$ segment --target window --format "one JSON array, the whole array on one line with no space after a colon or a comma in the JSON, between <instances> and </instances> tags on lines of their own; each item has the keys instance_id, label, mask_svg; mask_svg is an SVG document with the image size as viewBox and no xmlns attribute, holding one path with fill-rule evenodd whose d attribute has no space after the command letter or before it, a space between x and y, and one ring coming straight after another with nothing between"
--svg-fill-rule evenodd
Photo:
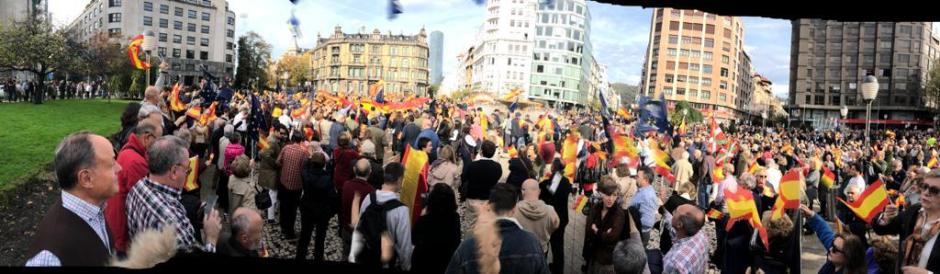
<instances>
[{"instance_id":1,"label":"window","mask_svg":"<svg viewBox=\"0 0 940 274\"><path fill-rule=\"evenodd\" d=\"M715 26L711 24L707 24L705 29L707 34L714 34L715 32Z\"/></svg>"},{"instance_id":2,"label":"window","mask_svg":"<svg viewBox=\"0 0 940 274\"><path fill-rule=\"evenodd\" d=\"M813 98L815 99L814 104L817 105L824 105L825 103L825 97L821 95L817 95Z\"/></svg>"},{"instance_id":3,"label":"window","mask_svg":"<svg viewBox=\"0 0 940 274\"><path fill-rule=\"evenodd\" d=\"M193 50L186 50L186 58L189 59L194 59L195 57L195 51Z\"/></svg>"},{"instance_id":4,"label":"window","mask_svg":"<svg viewBox=\"0 0 940 274\"><path fill-rule=\"evenodd\" d=\"M164 4L161 4L160 7L160 13L163 14L168 14L169 12L169 6Z\"/></svg>"},{"instance_id":5,"label":"window","mask_svg":"<svg viewBox=\"0 0 940 274\"><path fill-rule=\"evenodd\" d=\"M720 81L719 88L722 89L727 89L727 85L728 85L726 81Z\"/></svg>"},{"instance_id":6,"label":"window","mask_svg":"<svg viewBox=\"0 0 940 274\"><path fill-rule=\"evenodd\" d=\"M195 45L195 37L191 36L187 36L187 44L190 45Z\"/></svg>"},{"instance_id":7,"label":"window","mask_svg":"<svg viewBox=\"0 0 940 274\"><path fill-rule=\"evenodd\" d=\"M543 73L544 71L544 66L542 65L537 65L536 69L537 73Z\"/></svg>"},{"instance_id":8,"label":"window","mask_svg":"<svg viewBox=\"0 0 940 274\"><path fill-rule=\"evenodd\" d=\"M673 93L673 89L671 88L663 88L663 93L666 95L672 95Z\"/></svg>"},{"instance_id":9,"label":"window","mask_svg":"<svg viewBox=\"0 0 940 274\"><path fill-rule=\"evenodd\" d=\"M174 21L174 27L172 27L176 30L182 30L183 24L181 21Z\"/></svg>"},{"instance_id":10,"label":"window","mask_svg":"<svg viewBox=\"0 0 940 274\"><path fill-rule=\"evenodd\" d=\"M670 74L666 74L665 77L665 82L668 83L673 83L674 81L674 75Z\"/></svg>"},{"instance_id":11,"label":"window","mask_svg":"<svg viewBox=\"0 0 940 274\"><path fill-rule=\"evenodd\" d=\"M108 17L109 17L108 22L111 23L117 22L121 22L121 13L110 13Z\"/></svg>"},{"instance_id":12,"label":"window","mask_svg":"<svg viewBox=\"0 0 940 274\"><path fill-rule=\"evenodd\" d=\"M700 93L700 98L703 99L710 99L710 95L711 95L710 91L704 90L703 89Z\"/></svg>"},{"instance_id":13,"label":"window","mask_svg":"<svg viewBox=\"0 0 940 274\"><path fill-rule=\"evenodd\" d=\"M177 48L175 48L174 47L172 56L175 58L180 58L181 56L181 50Z\"/></svg>"},{"instance_id":14,"label":"window","mask_svg":"<svg viewBox=\"0 0 940 274\"><path fill-rule=\"evenodd\" d=\"M670 44L677 44L678 42L678 36L676 35L670 35L668 39L669 39L668 42Z\"/></svg>"},{"instance_id":15,"label":"window","mask_svg":"<svg viewBox=\"0 0 940 274\"><path fill-rule=\"evenodd\" d=\"M880 48L883 49L890 49L891 47L891 42L889 41L880 41L879 44Z\"/></svg>"},{"instance_id":16,"label":"window","mask_svg":"<svg viewBox=\"0 0 940 274\"><path fill-rule=\"evenodd\" d=\"M703 70L702 68L703 73L712 73L712 65L709 65L705 64L707 65L703 65Z\"/></svg>"},{"instance_id":17,"label":"window","mask_svg":"<svg viewBox=\"0 0 940 274\"><path fill-rule=\"evenodd\" d=\"M234 46L232 42L226 42L226 49L231 50L232 50Z\"/></svg>"},{"instance_id":18,"label":"window","mask_svg":"<svg viewBox=\"0 0 940 274\"><path fill-rule=\"evenodd\" d=\"M159 33L158 36L159 42L167 42L168 38L168 35L165 33Z\"/></svg>"},{"instance_id":19,"label":"window","mask_svg":"<svg viewBox=\"0 0 940 274\"><path fill-rule=\"evenodd\" d=\"M700 69L700 64L694 63L690 64L689 65L689 70L694 71L699 71Z\"/></svg>"},{"instance_id":20,"label":"window","mask_svg":"<svg viewBox=\"0 0 940 274\"><path fill-rule=\"evenodd\" d=\"M181 43L182 43L182 39L181 35L174 35L173 38L173 42L178 44Z\"/></svg>"},{"instance_id":21,"label":"window","mask_svg":"<svg viewBox=\"0 0 940 274\"><path fill-rule=\"evenodd\" d=\"M158 56L165 56L166 54L166 48L164 47L158 47Z\"/></svg>"},{"instance_id":22,"label":"window","mask_svg":"<svg viewBox=\"0 0 940 274\"><path fill-rule=\"evenodd\" d=\"M202 25L201 28L201 33L208 34L210 33L210 29L208 25Z\"/></svg>"},{"instance_id":23,"label":"window","mask_svg":"<svg viewBox=\"0 0 940 274\"><path fill-rule=\"evenodd\" d=\"M714 47L714 40L710 38L706 38L704 41L704 47L709 48Z\"/></svg>"},{"instance_id":24,"label":"window","mask_svg":"<svg viewBox=\"0 0 940 274\"><path fill-rule=\"evenodd\" d=\"M677 88L676 91L676 95L685 95L686 92L685 88Z\"/></svg>"},{"instance_id":25,"label":"window","mask_svg":"<svg viewBox=\"0 0 940 274\"><path fill-rule=\"evenodd\" d=\"M174 15L177 16L183 16L184 10L184 9L180 7L176 7L174 10Z\"/></svg>"},{"instance_id":26,"label":"window","mask_svg":"<svg viewBox=\"0 0 940 274\"><path fill-rule=\"evenodd\" d=\"M200 45L203 46L209 46L209 39L207 38L201 38L200 41Z\"/></svg>"},{"instance_id":27,"label":"window","mask_svg":"<svg viewBox=\"0 0 940 274\"><path fill-rule=\"evenodd\" d=\"M203 12L200 14L202 15L201 18L203 21L210 21L210 14L207 12Z\"/></svg>"},{"instance_id":28,"label":"window","mask_svg":"<svg viewBox=\"0 0 940 274\"><path fill-rule=\"evenodd\" d=\"M191 32L195 32L196 30L196 24L192 23L188 23L187 26L187 30Z\"/></svg>"},{"instance_id":29,"label":"window","mask_svg":"<svg viewBox=\"0 0 940 274\"><path fill-rule=\"evenodd\" d=\"M667 51L668 56L677 56L677 49L675 48L668 48Z\"/></svg>"},{"instance_id":30,"label":"window","mask_svg":"<svg viewBox=\"0 0 940 274\"><path fill-rule=\"evenodd\" d=\"M143 25L146 26L152 26L152 17L150 16L144 16L143 19Z\"/></svg>"},{"instance_id":31,"label":"window","mask_svg":"<svg viewBox=\"0 0 940 274\"><path fill-rule=\"evenodd\" d=\"M898 57L898 62L903 63L908 63L910 60L910 55L908 54L899 54Z\"/></svg>"},{"instance_id":32,"label":"window","mask_svg":"<svg viewBox=\"0 0 940 274\"><path fill-rule=\"evenodd\" d=\"M231 38L235 37L234 36L234 31L230 29L226 31L226 37Z\"/></svg>"},{"instance_id":33,"label":"window","mask_svg":"<svg viewBox=\"0 0 940 274\"><path fill-rule=\"evenodd\" d=\"M830 103L832 105L840 105L841 103L841 97L837 95L833 95L831 98Z\"/></svg>"},{"instance_id":34,"label":"window","mask_svg":"<svg viewBox=\"0 0 940 274\"><path fill-rule=\"evenodd\" d=\"M121 7L122 5L122 0L109 0L109 7Z\"/></svg>"},{"instance_id":35,"label":"window","mask_svg":"<svg viewBox=\"0 0 940 274\"><path fill-rule=\"evenodd\" d=\"M153 6L152 2L145 2L144 1L143 6L144 11L152 12L153 10Z\"/></svg>"},{"instance_id":36,"label":"window","mask_svg":"<svg viewBox=\"0 0 940 274\"><path fill-rule=\"evenodd\" d=\"M108 31L109 37L119 37L121 34L121 29L119 28L109 28Z\"/></svg>"},{"instance_id":37,"label":"window","mask_svg":"<svg viewBox=\"0 0 940 274\"><path fill-rule=\"evenodd\" d=\"M201 51L200 54L200 60L208 60L208 52L206 51Z\"/></svg>"},{"instance_id":38,"label":"window","mask_svg":"<svg viewBox=\"0 0 940 274\"><path fill-rule=\"evenodd\" d=\"M711 60L713 59L713 55L712 52L707 52L707 51L703 53L703 59L706 60Z\"/></svg>"},{"instance_id":39,"label":"window","mask_svg":"<svg viewBox=\"0 0 940 274\"><path fill-rule=\"evenodd\" d=\"M235 23L235 18L233 17L228 17L227 20L227 24L230 25L234 25Z\"/></svg>"},{"instance_id":40,"label":"window","mask_svg":"<svg viewBox=\"0 0 940 274\"><path fill-rule=\"evenodd\" d=\"M706 86L710 86L712 83L711 84L711 79L709 78L702 78L702 82L701 80L702 85Z\"/></svg>"},{"instance_id":41,"label":"window","mask_svg":"<svg viewBox=\"0 0 940 274\"><path fill-rule=\"evenodd\" d=\"M189 10L188 13L188 18L192 19L196 19L197 17L197 12L194 10Z\"/></svg>"},{"instance_id":42,"label":"window","mask_svg":"<svg viewBox=\"0 0 940 274\"><path fill-rule=\"evenodd\" d=\"M722 63L725 64L729 64L730 60L729 56L725 55L722 55Z\"/></svg>"},{"instance_id":43,"label":"window","mask_svg":"<svg viewBox=\"0 0 940 274\"><path fill-rule=\"evenodd\" d=\"M168 26L168 20L166 19L161 18L160 20L159 18L159 27L163 28L167 28Z\"/></svg>"},{"instance_id":44,"label":"window","mask_svg":"<svg viewBox=\"0 0 940 274\"><path fill-rule=\"evenodd\" d=\"M720 71L720 76L724 77L728 77L728 69L726 68L721 68Z\"/></svg>"}]
</instances>

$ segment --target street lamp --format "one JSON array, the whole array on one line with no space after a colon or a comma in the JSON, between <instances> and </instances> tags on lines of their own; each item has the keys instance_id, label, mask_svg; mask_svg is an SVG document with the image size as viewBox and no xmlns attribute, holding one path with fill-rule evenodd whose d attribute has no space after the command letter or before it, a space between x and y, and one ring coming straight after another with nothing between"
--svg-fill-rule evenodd
<instances>
[{"instance_id":1,"label":"street lamp","mask_svg":"<svg viewBox=\"0 0 940 274\"><path fill-rule=\"evenodd\" d=\"M766 110L762 110L761 112L762 124L762 128L766 128L766 120L768 115Z\"/></svg>"},{"instance_id":2,"label":"street lamp","mask_svg":"<svg viewBox=\"0 0 940 274\"><path fill-rule=\"evenodd\" d=\"M840 113L843 120L846 119L848 113L848 109L846 105L842 105L841 110L840 108Z\"/></svg>"},{"instance_id":3,"label":"street lamp","mask_svg":"<svg viewBox=\"0 0 940 274\"><path fill-rule=\"evenodd\" d=\"M144 49L148 62L148 63L152 62L151 57L151 51L155 48L156 44L155 36L153 31L149 30L144 32L144 38L142 44L142 48ZM149 69L145 72L146 85L149 86L150 84L150 73Z\"/></svg>"},{"instance_id":4,"label":"street lamp","mask_svg":"<svg viewBox=\"0 0 940 274\"><path fill-rule=\"evenodd\" d=\"M870 116L871 106L877 95L879 87L879 84L877 78L871 75L867 75L861 85L862 97L867 102L866 111L866 122L865 135L866 147L870 141L870 137L869 133L870 129Z\"/></svg>"}]
</instances>

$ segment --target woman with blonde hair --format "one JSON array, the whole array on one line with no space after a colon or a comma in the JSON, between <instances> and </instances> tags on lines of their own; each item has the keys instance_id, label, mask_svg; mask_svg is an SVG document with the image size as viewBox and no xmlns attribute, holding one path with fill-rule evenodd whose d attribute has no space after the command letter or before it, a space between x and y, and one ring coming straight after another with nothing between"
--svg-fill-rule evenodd
<instances>
[{"instance_id":1,"label":"woman with blonde hair","mask_svg":"<svg viewBox=\"0 0 940 274\"><path fill-rule=\"evenodd\" d=\"M431 164L428 179L428 187L431 188L438 183L445 183L453 189L457 189L457 183L460 182L460 175L461 171L457 164L456 155L453 149L450 145L443 145L439 151L439 157Z\"/></svg>"},{"instance_id":2,"label":"woman with blonde hair","mask_svg":"<svg viewBox=\"0 0 940 274\"><path fill-rule=\"evenodd\" d=\"M229 190L229 215L232 216L238 207L256 208L254 201L256 183L250 178L252 167L248 157L244 155L241 155L236 157L231 164L231 175L228 182Z\"/></svg>"}]
</instances>

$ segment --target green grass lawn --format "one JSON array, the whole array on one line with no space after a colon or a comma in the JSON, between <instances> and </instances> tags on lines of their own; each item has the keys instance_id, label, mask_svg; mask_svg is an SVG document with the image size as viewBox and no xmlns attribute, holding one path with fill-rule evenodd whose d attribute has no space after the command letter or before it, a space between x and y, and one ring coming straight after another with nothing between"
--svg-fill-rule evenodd
<instances>
[{"instance_id":1,"label":"green grass lawn","mask_svg":"<svg viewBox=\"0 0 940 274\"><path fill-rule=\"evenodd\" d=\"M0 191L8 189L13 186L10 182L33 172L54 160L53 153L58 142L68 134L81 130L88 130L106 137L120 130L120 116L128 101L113 100L109 103L105 100L70 100L66 101L48 101L40 105L35 105L31 103L0 104Z\"/></svg>"}]
</instances>

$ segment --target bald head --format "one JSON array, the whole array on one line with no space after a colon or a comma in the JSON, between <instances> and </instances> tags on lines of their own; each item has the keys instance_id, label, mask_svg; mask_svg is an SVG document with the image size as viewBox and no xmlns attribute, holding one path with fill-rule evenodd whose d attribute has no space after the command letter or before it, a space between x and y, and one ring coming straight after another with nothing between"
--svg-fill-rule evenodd
<instances>
[{"instance_id":1,"label":"bald head","mask_svg":"<svg viewBox=\"0 0 940 274\"><path fill-rule=\"evenodd\" d=\"M676 230L678 239L692 236L700 231L704 224L704 214L701 209L695 206L687 204L685 204L678 207L673 214L672 225Z\"/></svg>"},{"instance_id":2,"label":"bald head","mask_svg":"<svg viewBox=\"0 0 940 274\"><path fill-rule=\"evenodd\" d=\"M539 184L536 180L532 179L528 179L523 182L522 187L523 200L538 200L540 193Z\"/></svg>"},{"instance_id":3,"label":"bald head","mask_svg":"<svg viewBox=\"0 0 940 274\"><path fill-rule=\"evenodd\" d=\"M234 236L243 247L248 250L256 250L260 248L260 242L262 231L262 218L259 213L255 210L243 207L236 209L232 217L231 234L233 238Z\"/></svg>"},{"instance_id":4,"label":"bald head","mask_svg":"<svg viewBox=\"0 0 940 274\"><path fill-rule=\"evenodd\" d=\"M153 104L158 105L159 103L159 99L160 91L157 87L153 86L148 86L145 91L144 95L145 101L149 102Z\"/></svg>"},{"instance_id":5,"label":"bald head","mask_svg":"<svg viewBox=\"0 0 940 274\"><path fill-rule=\"evenodd\" d=\"M362 158L358 160L357 160L354 167L354 173L356 177L364 179L368 177L370 175L371 171L371 164L368 159Z\"/></svg>"}]
</instances>

